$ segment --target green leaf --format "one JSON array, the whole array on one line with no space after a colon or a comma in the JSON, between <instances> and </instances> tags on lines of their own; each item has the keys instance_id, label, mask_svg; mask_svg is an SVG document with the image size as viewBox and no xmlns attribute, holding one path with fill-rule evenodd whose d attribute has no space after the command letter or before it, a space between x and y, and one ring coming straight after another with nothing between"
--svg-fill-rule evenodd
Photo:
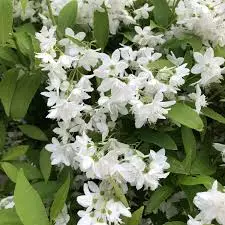
<instances>
[{"instance_id":1,"label":"green leaf","mask_svg":"<svg viewBox=\"0 0 225 225\"><path fill-rule=\"evenodd\" d=\"M174 141L168 134L151 130L142 130L144 131L140 131L140 139L148 143L152 143L162 148L173 150L177 150L177 147L175 142Z\"/></svg>"},{"instance_id":2,"label":"green leaf","mask_svg":"<svg viewBox=\"0 0 225 225\"><path fill-rule=\"evenodd\" d=\"M23 169L25 175L28 180L32 180L41 179L42 177L42 176L38 168L36 167L35 167L29 163L19 162L14 162L13 164L18 170Z\"/></svg>"},{"instance_id":3,"label":"green leaf","mask_svg":"<svg viewBox=\"0 0 225 225\"><path fill-rule=\"evenodd\" d=\"M108 42L109 34L109 21L107 9L106 8L104 12L95 11L94 14L94 38L96 39L97 43L97 44L102 50L102 52L105 48Z\"/></svg>"},{"instance_id":4,"label":"green leaf","mask_svg":"<svg viewBox=\"0 0 225 225\"><path fill-rule=\"evenodd\" d=\"M21 145L19 146L13 147L8 149L6 153L3 155L2 160L3 161L10 161L15 160L20 157L26 154L27 150L28 150L29 146L25 145Z\"/></svg>"},{"instance_id":5,"label":"green leaf","mask_svg":"<svg viewBox=\"0 0 225 225\"><path fill-rule=\"evenodd\" d=\"M44 206L40 197L37 192L30 184L27 180L22 170L20 170L18 174L17 179L14 195L15 205L16 211L20 219L24 225L49 225L49 222L47 214Z\"/></svg>"},{"instance_id":6,"label":"green leaf","mask_svg":"<svg viewBox=\"0 0 225 225\"><path fill-rule=\"evenodd\" d=\"M166 186L162 186L155 191L152 195L147 203L147 205L145 211L145 215L147 215L151 213L155 210L159 208L160 204L166 200L173 194L174 190L172 187L168 186L164 185Z\"/></svg>"},{"instance_id":7,"label":"green leaf","mask_svg":"<svg viewBox=\"0 0 225 225\"><path fill-rule=\"evenodd\" d=\"M12 31L13 17L13 9L12 0L1 0L0 3L0 31L1 29L0 36L0 44L5 44L9 37L10 32Z\"/></svg>"},{"instance_id":8,"label":"green leaf","mask_svg":"<svg viewBox=\"0 0 225 225\"><path fill-rule=\"evenodd\" d=\"M195 160L196 156L196 142L195 137L192 130L189 128L183 126L181 129L182 137L184 148L186 155L186 157L184 161L185 167L188 172L190 172L192 163Z\"/></svg>"},{"instance_id":9,"label":"green leaf","mask_svg":"<svg viewBox=\"0 0 225 225\"><path fill-rule=\"evenodd\" d=\"M160 71L158 70L162 69L166 67L169 68L174 67L174 63L173 65L169 60L163 59L159 59L159 60L151 62L148 64L148 68L152 71Z\"/></svg>"},{"instance_id":10,"label":"green leaf","mask_svg":"<svg viewBox=\"0 0 225 225\"><path fill-rule=\"evenodd\" d=\"M75 25L77 16L78 5L76 0L73 0L64 6L64 7L60 12L58 18L58 23L59 31L63 34L65 33L65 29L67 28L71 28Z\"/></svg>"},{"instance_id":11,"label":"green leaf","mask_svg":"<svg viewBox=\"0 0 225 225\"><path fill-rule=\"evenodd\" d=\"M38 192L40 196L44 201L44 199L48 199L52 200L54 196L54 195L57 191L59 188L59 186L57 182L53 181L48 181L50 182L45 183L47 182L39 182L32 185L37 192Z\"/></svg>"},{"instance_id":12,"label":"green leaf","mask_svg":"<svg viewBox=\"0 0 225 225\"><path fill-rule=\"evenodd\" d=\"M4 107L6 115L9 116L10 114L10 109L12 100L16 87L16 85L19 73L18 69L11 69L6 72L0 84L0 98Z\"/></svg>"},{"instance_id":13,"label":"green leaf","mask_svg":"<svg viewBox=\"0 0 225 225\"><path fill-rule=\"evenodd\" d=\"M216 168L210 163L210 160L208 155L205 154L207 153L202 152L198 152L196 159L193 163L191 169L191 175L205 175L209 176L215 173L216 172Z\"/></svg>"},{"instance_id":14,"label":"green leaf","mask_svg":"<svg viewBox=\"0 0 225 225\"><path fill-rule=\"evenodd\" d=\"M57 192L54 199L53 203L50 210L50 216L51 220L52 220L56 219L59 214L63 208L66 201L67 196L69 191L70 183L70 176L69 174L65 182L60 188Z\"/></svg>"},{"instance_id":15,"label":"green leaf","mask_svg":"<svg viewBox=\"0 0 225 225\"><path fill-rule=\"evenodd\" d=\"M16 183L17 177L17 173L18 171L16 167L10 163L6 162L2 162L4 163L1 163L1 166L6 174L12 182Z\"/></svg>"},{"instance_id":16,"label":"green leaf","mask_svg":"<svg viewBox=\"0 0 225 225\"><path fill-rule=\"evenodd\" d=\"M25 32L18 32L14 34L17 45L22 54L28 57L32 61L34 61L34 49L32 44L32 40L30 36L32 34L29 34Z\"/></svg>"},{"instance_id":17,"label":"green leaf","mask_svg":"<svg viewBox=\"0 0 225 225\"><path fill-rule=\"evenodd\" d=\"M215 56L217 57L221 57L225 58L225 47L222 47L218 45L214 48Z\"/></svg>"},{"instance_id":18,"label":"green leaf","mask_svg":"<svg viewBox=\"0 0 225 225\"><path fill-rule=\"evenodd\" d=\"M163 225L186 225L186 223L179 221L174 221L172 222L168 222Z\"/></svg>"},{"instance_id":19,"label":"green leaf","mask_svg":"<svg viewBox=\"0 0 225 225\"><path fill-rule=\"evenodd\" d=\"M200 176L181 176L178 181L179 184L189 186L200 185L200 184L204 185L207 189L210 189L211 188L213 183L215 180L209 176L204 176L198 175Z\"/></svg>"},{"instance_id":20,"label":"green leaf","mask_svg":"<svg viewBox=\"0 0 225 225\"><path fill-rule=\"evenodd\" d=\"M196 130L198 131L202 131L204 126L204 125L200 117L197 112L190 107L183 103L176 103L175 105L171 107L171 109L168 114L168 117L176 122L177 122L183 125Z\"/></svg>"},{"instance_id":21,"label":"green leaf","mask_svg":"<svg viewBox=\"0 0 225 225\"><path fill-rule=\"evenodd\" d=\"M44 149L43 149L40 154L40 169L45 180L45 182L47 182L50 176L51 172L51 167L52 167L50 158L51 154L51 153Z\"/></svg>"},{"instance_id":22,"label":"green leaf","mask_svg":"<svg viewBox=\"0 0 225 225\"><path fill-rule=\"evenodd\" d=\"M33 125L31 125L25 124L27 125L23 125L19 126L19 129L27 136L33 139L41 141L48 141L48 138L47 137L41 129Z\"/></svg>"},{"instance_id":23,"label":"green leaf","mask_svg":"<svg viewBox=\"0 0 225 225\"><path fill-rule=\"evenodd\" d=\"M0 225L23 225L20 220L14 209L1 209L0 212Z\"/></svg>"},{"instance_id":24,"label":"green leaf","mask_svg":"<svg viewBox=\"0 0 225 225\"><path fill-rule=\"evenodd\" d=\"M3 60L4 64L5 64L10 67L12 67L16 64L20 64L20 61L16 53L11 48L7 47L0 47L0 59Z\"/></svg>"},{"instance_id":25,"label":"green leaf","mask_svg":"<svg viewBox=\"0 0 225 225\"><path fill-rule=\"evenodd\" d=\"M225 117L224 117L218 113L213 110L213 109L206 107L207 108L203 108L201 111L204 115L223 124L225 124Z\"/></svg>"},{"instance_id":26,"label":"green leaf","mask_svg":"<svg viewBox=\"0 0 225 225\"><path fill-rule=\"evenodd\" d=\"M164 27L167 27L169 23L169 19L171 15L171 13L170 9L166 0L152 0L152 2L154 6L153 12L155 21L158 25L160 25Z\"/></svg>"},{"instance_id":27,"label":"green leaf","mask_svg":"<svg viewBox=\"0 0 225 225\"><path fill-rule=\"evenodd\" d=\"M120 200L124 205L124 206L129 207L128 201L127 200L122 190L119 186L115 181L116 180L111 179L111 182L113 186L115 193L115 194L119 201Z\"/></svg>"},{"instance_id":28,"label":"green leaf","mask_svg":"<svg viewBox=\"0 0 225 225\"><path fill-rule=\"evenodd\" d=\"M17 83L16 87L12 101L11 108L11 115L14 120L18 120L22 119L26 115L27 111L32 99L34 96L40 84L41 79L41 75L39 74L33 74L31 75L25 75L17 81Z\"/></svg>"},{"instance_id":29,"label":"green leaf","mask_svg":"<svg viewBox=\"0 0 225 225\"><path fill-rule=\"evenodd\" d=\"M189 173L186 171L184 163L179 161L176 159L172 157L168 157L168 162L170 165L169 171L172 173L179 174L184 174L188 175Z\"/></svg>"},{"instance_id":30,"label":"green leaf","mask_svg":"<svg viewBox=\"0 0 225 225\"><path fill-rule=\"evenodd\" d=\"M141 207L133 213L131 218L129 218L127 223L125 224L128 225L140 225L141 223L143 213L144 209L144 206Z\"/></svg>"},{"instance_id":31,"label":"green leaf","mask_svg":"<svg viewBox=\"0 0 225 225\"><path fill-rule=\"evenodd\" d=\"M4 146L5 145L6 131L5 125L3 121L4 120L0 120L0 151Z\"/></svg>"}]
</instances>

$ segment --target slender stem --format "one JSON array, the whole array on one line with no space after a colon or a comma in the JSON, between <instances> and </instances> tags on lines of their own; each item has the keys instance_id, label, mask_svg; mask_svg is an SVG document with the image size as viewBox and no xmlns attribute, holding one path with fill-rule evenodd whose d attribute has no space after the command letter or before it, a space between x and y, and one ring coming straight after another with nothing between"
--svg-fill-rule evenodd
<instances>
[{"instance_id":1,"label":"slender stem","mask_svg":"<svg viewBox=\"0 0 225 225\"><path fill-rule=\"evenodd\" d=\"M49 14L51 20L53 25L55 26L56 24L56 22L53 14L51 5L50 0L46 0L48 8Z\"/></svg>"}]
</instances>

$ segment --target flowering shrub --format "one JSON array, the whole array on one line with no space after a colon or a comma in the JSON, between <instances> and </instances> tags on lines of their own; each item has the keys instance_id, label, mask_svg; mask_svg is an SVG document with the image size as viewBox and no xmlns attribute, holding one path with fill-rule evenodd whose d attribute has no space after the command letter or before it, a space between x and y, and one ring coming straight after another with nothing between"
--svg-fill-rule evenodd
<instances>
[{"instance_id":1,"label":"flowering shrub","mask_svg":"<svg viewBox=\"0 0 225 225\"><path fill-rule=\"evenodd\" d=\"M0 0L0 150L0 225L153 225L190 225L225 224L225 192L224 185L225 139L224 124L225 80L225 2L220 0Z\"/></svg>"}]
</instances>

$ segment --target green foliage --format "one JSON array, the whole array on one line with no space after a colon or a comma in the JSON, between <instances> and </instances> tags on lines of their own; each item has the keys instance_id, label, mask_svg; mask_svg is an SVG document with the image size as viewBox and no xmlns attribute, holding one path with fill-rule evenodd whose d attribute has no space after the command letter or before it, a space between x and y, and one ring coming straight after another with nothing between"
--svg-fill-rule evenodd
<instances>
[{"instance_id":1,"label":"green foliage","mask_svg":"<svg viewBox=\"0 0 225 225\"><path fill-rule=\"evenodd\" d=\"M167 27L170 21L171 11L166 0L153 0L152 2L154 6L155 7L153 11L155 22L159 25L165 27Z\"/></svg>"},{"instance_id":2,"label":"green foliage","mask_svg":"<svg viewBox=\"0 0 225 225\"><path fill-rule=\"evenodd\" d=\"M49 178L51 173L51 169L52 167L50 157L51 153L47 151L44 149L43 149L40 154L40 169L45 180L45 182L47 182Z\"/></svg>"},{"instance_id":3,"label":"green foliage","mask_svg":"<svg viewBox=\"0 0 225 225\"><path fill-rule=\"evenodd\" d=\"M65 33L65 29L68 28L73 28L76 22L77 14L78 7L77 0L73 0L68 3L64 7L60 12L59 16L58 17L58 30L63 34Z\"/></svg>"},{"instance_id":4,"label":"green foliage","mask_svg":"<svg viewBox=\"0 0 225 225\"><path fill-rule=\"evenodd\" d=\"M13 17L13 11L12 0L1 0L0 3L0 31L1 29L0 36L0 44L5 44L9 37L10 32L12 31Z\"/></svg>"},{"instance_id":5,"label":"green foliage","mask_svg":"<svg viewBox=\"0 0 225 225\"><path fill-rule=\"evenodd\" d=\"M1 209L0 212L0 225L23 225L18 216L14 210L15 209Z\"/></svg>"},{"instance_id":6,"label":"green foliage","mask_svg":"<svg viewBox=\"0 0 225 225\"><path fill-rule=\"evenodd\" d=\"M140 131L140 136L139 136L141 140L148 143L152 143L162 148L168 149L171 150L177 150L177 146L175 142L167 133L159 132L151 130L144 130Z\"/></svg>"},{"instance_id":7,"label":"green foliage","mask_svg":"<svg viewBox=\"0 0 225 225\"><path fill-rule=\"evenodd\" d=\"M190 128L184 127L181 128L182 137L185 153L186 153L186 157L184 161L185 169L189 172L190 172L192 164L196 157L196 150L197 146L196 145L196 141L193 132Z\"/></svg>"},{"instance_id":8,"label":"green foliage","mask_svg":"<svg viewBox=\"0 0 225 225\"><path fill-rule=\"evenodd\" d=\"M127 220L129 221L126 222L126 225L140 225L141 223L141 221L144 209L144 206L141 207L133 213L131 218Z\"/></svg>"},{"instance_id":9,"label":"green foliage","mask_svg":"<svg viewBox=\"0 0 225 225\"><path fill-rule=\"evenodd\" d=\"M4 171L9 178L9 180L10 178L12 182L16 183L18 170L17 169L15 166L10 163L6 162L2 162L4 163L1 163L1 166Z\"/></svg>"},{"instance_id":10,"label":"green foliage","mask_svg":"<svg viewBox=\"0 0 225 225\"><path fill-rule=\"evenodd\" d=\"M21 77L17 82L11 104L11 115L14 120L19 120L25 117L26 114L30 104L36 92L39 87L41 79L41 77L40 73L35 73L31 74L26 74Z\"/></svg>"},{"instance_id":11,"label":"green foliage","mask_svg":"<svg viewBox=\"0 0 225 225\"><path fill-rule=\"evenodd\" d=\"M11 69L6 72L3 79L2 80L0 84L0 98L5 110L6 115L9 116L10 116L10 110L12 101L16 87L17 81L19 74L19 73L18 69Z\"/></svg>"},{"instance_id":12,"label":"green foliage","mask_svg":"<svg viewBox=\"0 0 225 225\"><path fill-rule=\"evenodd\" d=\"M49 222L47 214L45 208L41 199L37 192L29 183L24 175L23 170L20 170L17 177L17 180L15 189L14 196L16 211L20 219L24 225L32 225L30 224L39 225L49 225Z\"/></svg>"},{"instance_id":13,"label":"green foliage","mask_svg":"<svg viewBox=\"0 0 225 225\"><path fill-rule=\"evenodd\" d=\"M56 219L59 214L63 208L66 201L67 196L69 191L70 185L70 173L67 177L67 178L64 183L57 192L56 194L50 210L50 216L51 220L52 220Z\"/></svg>"},{"instance_id":14,"label":"green foliage","mask_svg":"<svg viewBox=\"0 0 225 225\"><path fill-rule=\"evenodd\" d=\"M27 125L23 125L19 126L19 129L27 136L33 139L41 141L48 141L48 139L44 132L39 128L35 126L26 124Z\"/></svg>"},{"instance_id":15,"label":"green foliage","mask_svg":"<svg viewBox=\"0 0 225 225\"><path fill-rule=\"evenodd\" d=\"M4 147L5 143L5 141L6 131L4 122L1 120L0 121L0 150Z\"/></svg>"},{"instance_id":16,"label":"green foliage","mask_svg":"<svg viewBox=\"0 0 225 225\"><path fill-rule=\"evenodd\" d=\"M174 190L172 187L164 185L164 186L158 188L151 196L149 200L146 204L145 215L147 215L151 213L155 210L158 209L161 203L166 200L173 194Z\"/></svg>"},{"instance_id":17,"label":"green foliage","mask_svg":"<svg viewBox=\"0 0 225 225\"><path fill-rule=\"evenodd\" d=\"M186 225L186 223L179 221L174 221L172 222L168 222L163 225Z\"/></svg>"},{"instance_id":18,"label":"green foliage","mask_svg":"<svg viewBox=\"0 0 225 225\"><path fill-rule=\"evenodd\" d=\"M214 110L207 107L208 108L204 108L201 110L204 115L210 118L223 124L225 124L225 117L224 117L218 113L214 111Z\"/></svg>"},{"instance_id":19,"label":"green foliage","mask_svg":"<svg viewBox=\"0 0 225 225\"><path fill-rule=\"evenodd\" d=\"M187 105L183 103L176 103L175 105L171 107L171 109L168 114L168 117L174 121L186 126L190 128L194 129L198 131L202 131L204 126L202 121L200 117L197 113L197 112Z\"/></svg>"},{"instance_id":20,"label":"green foliage","mask_svg":"<svg viewBox=\"0 0 225 225\"><path fill-rule=\"evenodd\" d=\"M109 34L109 21L107 9L106 8L104 12L95 11L94 14L94 38L96 39L97 43L97 44L102 50L102 52L105 48L108 42Z\"/></svg>"},{"instance_id":21,"label":"green foliage","mask_svg":"<svg viewBox=\"0 0 225 225\"><path fill-rule=\"evenodd\" d=\"M25 155L29 147L30 146L25 145L22 145L18 146L9 148L5 154L3 155L2 160L3 161L12 161L18 159L20 157Z\"/></svg>"}]
</instances>

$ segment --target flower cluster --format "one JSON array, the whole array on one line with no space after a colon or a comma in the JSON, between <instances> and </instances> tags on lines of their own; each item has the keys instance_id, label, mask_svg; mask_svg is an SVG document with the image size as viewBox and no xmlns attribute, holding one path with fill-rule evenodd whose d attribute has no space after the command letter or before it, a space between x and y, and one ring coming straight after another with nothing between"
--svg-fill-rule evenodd
<instances>
[{"instance_id":1,"label":"flower cluster","mask_svg":"<svg viewBox=\"0 0 225 225\"><path fill-rule=\"evenodd\" d=\"M160 122L164 123L171 108L180 100L184 100L194 105L197 113L201 115L201 110L208 105L205 93L209 93L212 85L220 83L223 79L225 58L217 56L212 47L217 45L225 46L224 4L221 0L215 1L180 1L174 10L177 15L176 25L172 25L168 32L162 31L159 27L140 22L148 19L155 7L147 3L136 8L133 0L88 0L77 1L78 7L77 23L83 27L82 32L76 32L70 28L66 28L64 38L57 34L57 28L47 13L49 9L44 0L39 7L40 15L44 25L41 31L35 34L40 44L40 52L36 54L36 58L40 60L40 66L48 75L47 88L41 95L46 96L49 109L47 117L57 121L58 125L53 131L56 137L45 147L51 154L52 165L69 166L84 173L88 181L84 186L84 195L77 198L78 203L86 209L78 212L80 218L78 225L92 225L123 224L122 217L131 217L130 208L126 206L119 200L113 188L112 181L119 185L125 194L130 187L154 191L160 186L160 180L168 177L170 166L168 162L165 149L157 150L146 149L145 154L129 144L123 143L113 137L121 118L128 116L133 119L135 128L140 129L146 126L153 126ZM95 42L89 40L88 36L93 28L94 11L102 12L106 10L108 14L110 35L116 35L122 26L130 26L135 31L129 40L123 40L115 49L104 52L97 47ZM194 201L195 205L202 211L194 220L191 216L188 225L210 223L214 218L221 224L225 224L222 217L223 210L218 210L223 204L224 193L217 191L215 183L211 191L203 193L198 193ZM190 51L191 63L183 56L163 47L171 36L177 37L178 32L183 33L193 33L202 38L205 45L200 51ZM161 211L165 213L168 219L179 213L173 204L178 202L186 197L183 192L179 193L160 206ZM50 4L53 16L57 16L69 0L51 0ZM32 19L35 14L31 9L36 6L30 4L24 15L24 19ZM65 208L56 224L67 223L69 219ZM96 140L91 134L101 135L101 140ZM207 212L216 209L215 213ZM131 12L132 6L136 9ZM188 46L182 46L184 50Z\"/></svg>"},{"instance_id":2,"label":"flower cluster","mask_svg":"<svg viewBox=\"0 0 225 225\"><path fill-rule=\"evenodd\" d=\"M211 42L214 46L216 45L225 46L225 34L224 30L225 26L225 18L224 14L225 4L223 0L195 0L191 1L187 0L183 0L179 2L176 8L177 20L177 25L188 32L192 32L197 35L201 37L206 43Z\"/></svg>"}]
</instances>

